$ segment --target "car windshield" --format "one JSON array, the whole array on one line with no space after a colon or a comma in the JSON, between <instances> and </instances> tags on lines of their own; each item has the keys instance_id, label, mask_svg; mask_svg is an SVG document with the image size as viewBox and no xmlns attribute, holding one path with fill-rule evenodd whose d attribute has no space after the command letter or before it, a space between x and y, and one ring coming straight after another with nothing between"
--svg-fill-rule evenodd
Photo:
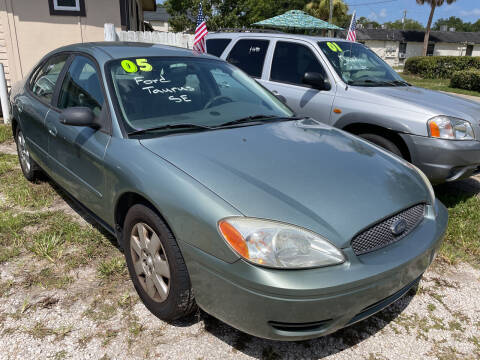
<instances>
[{"instance_id":1,"label":"car windshield","mask_svg":"<svg viewBox=\"0 0 480 360\"><path fill-rule=\"evenodd\" d=\"M358 43L342 41L323 41L318 43L321 50L332 65L337 73L346 84L357 86L397 86L408 85L394 70L372 51L363 45Z\"/></svg>"},{"instance_id":2,"label":"car windshield","mask_svg":"<svg viewBox=\"0 0 480 360\"><path fill-rule=\"evenodd\" d=\"M129 58L110 61L106 72L110 74L116 99L128 133L137 133L149 129L163 127L180 129L189 124L194 129L203 129L217 126L238 120L254 118L258 122L264 118L281 117L292 117L293 113L273 95L240 70L223 61L203 58L147 57L149 58Z\"/></svg>"}]
</instances>

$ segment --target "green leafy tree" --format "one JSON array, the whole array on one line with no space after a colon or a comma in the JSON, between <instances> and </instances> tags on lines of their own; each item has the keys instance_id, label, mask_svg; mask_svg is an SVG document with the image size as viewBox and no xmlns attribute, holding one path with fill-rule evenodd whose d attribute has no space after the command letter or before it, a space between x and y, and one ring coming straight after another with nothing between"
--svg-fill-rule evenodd
<instances>
[{"instance_id":1,"label":"green leafy tree","mask_svg":"<svg viewBox=\"0 0 480 360\"><path fill-rule=\"evenodd\" d=\"M311 15L316 17L325 21L329 21L330 0L315 0L308 3L305 7L305 11ZM332 22L337 25L341 27L348 27L350 20L351 15L348 15L348 7L343 0L333 0L333 7Z\"/></svg>"},{"instance_id":2,"label":"green leafy tree","mask_svg":"<svg viewBox=\"0 0 480 360\"><path fill-rule=\"evenodd\" d=\"M433 26L433 30L437 30L436 31L440 30L441 26L445 25L449 28L453 27L458 31L462 31L466 32L475 31L473 28L474 24L467 22L462 22L464 21L460 18L453 16L449 17L451 18L442 18L437 20Z\"/></svg>"},{"instance_id":3,"label":"green leafy tree","mask_svg":"<svg viewBox=\"0 0 480 360\"><path fill-rule=\"evenodd\" d=\"M405 19L405 23L402 23L402 20L397 20L393 22L388 22L384 23L389 29L393 29L418 30L423 30L424 28L422 24L415 20L406 18L408 19Z\"/></svg>"},{"instance_id":4,"label":"green leafy tree","mask_svg":"<svg viewBox=\"0 0 480 360\"><path fill-rule=\"evenodd\" d=\"M369 19L363 16L357 19L357 24L362 24L366 29L370 23L371 24L372 24L374 29L381 27L379 26L381 25L377 22Z\"/></svg>"},{"instance_id":5,"label":"green leafy tree","mask_svg":"<svg viewBox=\"0 0 480 360\"><path fill-rule=\"evenodd\" d=\"M428 20L424 39L423 56L426 56L427 52L428 45L431 28L433 18L434 14L436 8L441 6L445 3L450 4L454 3L457 0L416 0L417 4L422 5L427 4L431 7L430 14Z\"/></svg>"}]
</instances>

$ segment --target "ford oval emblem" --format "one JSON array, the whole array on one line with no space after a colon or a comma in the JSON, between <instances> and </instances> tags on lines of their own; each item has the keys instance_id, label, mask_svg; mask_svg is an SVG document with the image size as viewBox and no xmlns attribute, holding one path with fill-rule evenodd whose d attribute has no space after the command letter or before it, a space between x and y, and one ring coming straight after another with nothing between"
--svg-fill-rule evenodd
<instances>
[{"instance_id":1,"label":"ford oval emblem","mask_svg":"<svg viewBox=\"0 0 480 360\"><path fill-rule=\"evenodd\" d=\"M405 232L407 228L407 224L406 220L402 219L398 219L392 224L390 228L394 236L399 236Z\"/></svg>"}]
</instances>

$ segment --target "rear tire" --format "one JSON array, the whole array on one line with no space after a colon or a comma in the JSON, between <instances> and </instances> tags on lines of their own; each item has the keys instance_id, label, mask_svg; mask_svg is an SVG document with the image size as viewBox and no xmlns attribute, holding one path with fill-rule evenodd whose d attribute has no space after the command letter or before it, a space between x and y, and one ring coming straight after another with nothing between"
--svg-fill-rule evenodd
<instances>
[{"instance_id":1,"label":"rear tire","mask_svg":"<svg viewBox=\"0 0 480 360\"><path fill-rule=\"evenodd\" d=\"M364 134L359 134L358 136L370 142L383 148L388 151L389 151L402 158L404 158L403 154L399 148L395 143L388 139L382 136L374 134L366 133Z\"/></svg>"},{"instance_id":2,"label":"rear tire","mask_svg":"<svg viewBox=\"0 0 480 360\"><path fill-rule=\"evenodd\" d=\"M187 268L175 238L163 220L151 208L139 204L131 207L127 214L124 225L123 238L124 252L129 272L136 290L146 307L155 315L164 321L172 321L188 315L195 309L196 305Z\"/></svg>"},{"instance_id":3,"label":"rear tire","mask_svg":"<svg viewBox=\"0 0 480 360\"><path fill-rule=\"evenodd\" d=\"M24 175L27 180L33 182L39 179L40 171L41 171L39 167L31 157L26 145L25 139L22 130L18 127L17 127L15 139L17 148L17 152L21 168Z\"/></svg>"}]
</instances>

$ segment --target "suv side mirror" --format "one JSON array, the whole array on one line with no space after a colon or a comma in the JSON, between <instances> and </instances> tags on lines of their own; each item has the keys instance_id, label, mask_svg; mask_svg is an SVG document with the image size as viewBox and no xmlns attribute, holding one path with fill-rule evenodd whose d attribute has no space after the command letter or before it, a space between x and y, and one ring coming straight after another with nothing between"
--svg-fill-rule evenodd
<instances>
[{"instance_id":1,"label":"suv side mirror","mask_svg":"<svg viewBox=\"0 0 480 360\"><path fill-rule=\"evenodd\" d=\"M309 85L313 88L319 90L329 90L331 89L331 85L329 81L325 78L323 74L316 72L306 72L302 80L303 84Z\"/></svg>"},{"instance_id":2,"label":"suv side mirror","mask_svg":"<svg viewBox=\"0 0 480 360\"><path fill-rule=\"evenodd\" d=\"M91 127L96 129L100 128L100 124L97 121L96 117L91 109L87 107L72 107L63 110L60 114L59 119L62 124L73 126L86 126Z\"/></svg>"}]
</instances>

